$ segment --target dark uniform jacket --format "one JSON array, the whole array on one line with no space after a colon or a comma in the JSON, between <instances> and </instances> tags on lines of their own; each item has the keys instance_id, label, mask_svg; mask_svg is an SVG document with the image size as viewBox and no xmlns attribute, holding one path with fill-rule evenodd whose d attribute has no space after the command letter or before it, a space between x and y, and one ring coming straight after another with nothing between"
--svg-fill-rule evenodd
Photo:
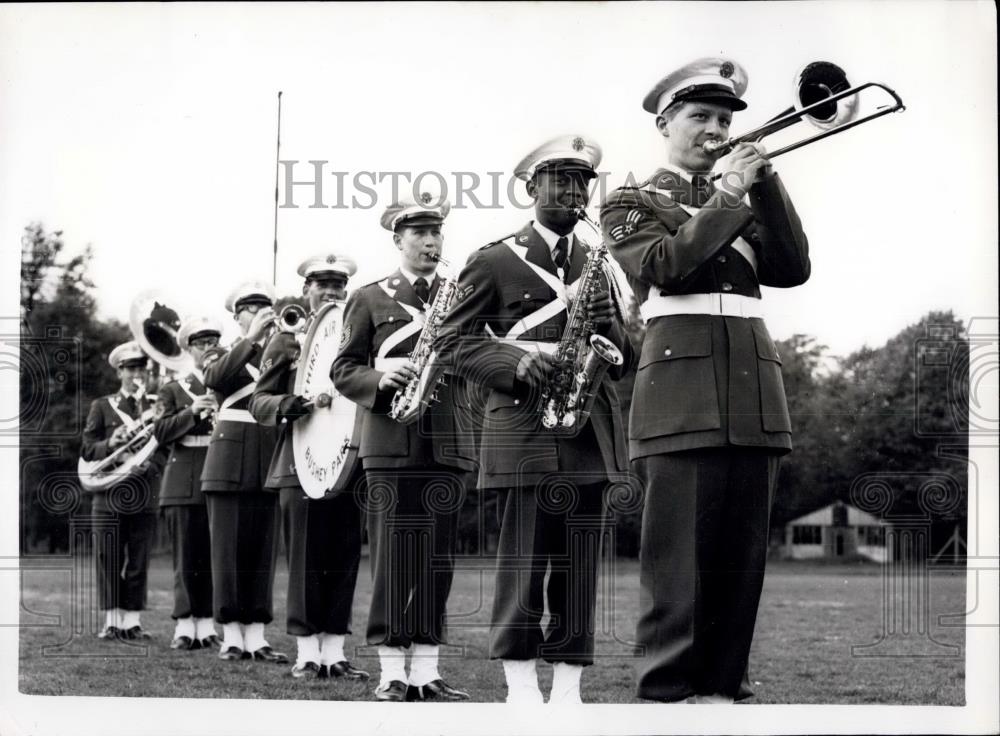
<instances>
[{"instance_id":1,"label":"dark uniform jacket","mask_svg":"<svg viewBox=\"0 0 1000 736\"><path fill-rule=\"evenodd\" d=\"M216 392L220 403L220 409L201 478L203 491L258 491L263 489L276 441L276 431L272 428L260 427L249 413L249 404L261 359L262 349L256 344L241 337L227 353L205 368L205 385ZM242 396L230 406L226 407L227 400L239 391ZM228 409L247 421L234 421L228 418Z\"/></svg>"},{"instance_id":2,"label":"dark uniform jacket","mask_svg":"<svg viewBox=\"0 0 1000 736\"><path fill-rule=\"evenodd\" d=\"M602 206L600 222L611 251L624 270L641 305L654 287L664 296L708 293L731 294L760 298L760 286L790 287L805 283L810 273L807 238L779 176L772 174L752 186L748 205L723 192L715 192L701 208L689 213L682 205L698 204L691 183L674 172L659 170L646 183L613 191ZM780 370L780 357L762 319L698 314L677 314L648 320L636 378L629 430L631 457L702 447L731 445L756 446L786 451L791 448L791 429ZM751 253L757 270L740 250Z\"/></svg>"},{"instance_id":3,"label":"dark uniform jacket","mask_svg":"<svg viewBox=\"0 0 1000 736\"><path fill-rule=\"evenodd\" d=\"M119 412L129 415L124 406L124 394L118 393L92 400L82 438L81 449L81 458L86 461L92 461L104 459L113 452L109 447L109 439L117 427L125 424ZM143 501L143 509L148 510L156 509L161 474L166 460L166 453L163 448L158 447L147 462L147 468L139 475L144 476L148 490ZM138 400L136 410L130 417L136 419L155 406L156 397L146 394ZM130 502L122 504L131 508ZM114 486L108 490L114 492Z\"/></svg>"},{"instance_id":4,"label":"dark uniform jacket","mask_svg":"<svg viewBox=\"0 0 1000 736\"><path fill-rule=\"evenodd\" d=\"M251 414L264 427L278 427L278 438L265 485L268 489L300 486L295 468L292 441L292 421L305 414L296 404L294 391L296 365L302 350L294 334L279 331L266 344L262 361L262 372L250 404Z\"/></svg>"},{"instance_id":5,"label":"dark uniform jacket","mask_svg":"<svg viewBox=\"0 0 1000 736\"><path fill-rule=\"evenodd\" d=\"M581 431L578 443L558 442L554 434L542 428L538 393L529 396L523 383L515 380L516 367L526 352L515 345L499 342L521 321L557 298L555 289L511 248L519 248L529 262L555 276L556 270L547 244L530 223L514 235L486 246L471 255L460 276L455 304L445 321L439 346L443 358L458 375L483 385L489 390L483 423L481 484L485 487L509 487L536 475L582 466L608 476L627 470L627 456L620 404L611 380L620 378L632 362L632 351L622 323L616 321L607 336L622 352L625 358L623 366L607 371L597 392L590 420ZM559 342L569 315L563 310L514 337L523 341ZM567 279L570 284L578 279L587 258L587 245L575 237ZM573 460L566 453L577 453Z\"/></svg>"},{"instance_id":6,"label":"dark uniform jacket","mask_svg":"<svg viewBox=\"0 0 1000 736\"><path fill-rule=\"evenodd\" d=\"M205 505L204 497L201 491L201 475L208 447L207 442L212 432L211 419L202 419L191 410L194 396L204 395L208 389L196 375L191 374L162 386L158 394L159 414L154 426L154 435L162 446L169 447L170 455L164 471L159 500L160 506L181 505Z\"/></svg>"},{"instance_id":7,"label":"dark uniform jacket","mask_svg":"<svg viewBox=\"0 0 1000 736\"><path fill-rule=\"evenodd\" d=\"M417 343L420 331L411 326L415 319L402 304L416 310L422 310L422 304L405 276L399 270L381 281L361 287L352 294L346 305L342 343L332 369L335 389L365 410L358 453L364 468L419 467L435 463L466 470L474 470L477 458L472 424L474 407L468 406L469 395L460 379L450 376L438 392L439 403L432 405L417 422L404 425L387 416L396 389L378 390L378 383L384 372L376 367L376 358L407 358ZM381 350L396 332L405 329L413 333L387 350ZM429 287L431 304L443 280L437 275Z\"/></svg>"}]
</instances>

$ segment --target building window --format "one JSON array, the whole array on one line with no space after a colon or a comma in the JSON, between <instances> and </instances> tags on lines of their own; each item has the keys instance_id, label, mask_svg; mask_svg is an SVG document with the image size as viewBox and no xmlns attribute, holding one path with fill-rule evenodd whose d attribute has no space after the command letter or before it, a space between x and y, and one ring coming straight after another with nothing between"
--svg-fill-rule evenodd
<instances>
[{"instance_id":1,"label":"building window","mask_svg":"<svg viewBox=\"0 0 1000 736\"><path fill-rule=\"evenodd\" d=\"M793 544L822 544L822 527L818 525L806 525L802 526L793 526Z\"/></svg>"},{"instance_id":2,"label":"building window","mask_svg":"<svg viewBox=\"0 0 1000 736\"><path fill-rule=\"evenodd\" d=\"M858 529L860 543L865 546L885 546L885 527L878 525L869 525L867 526L860 526Z\"/></svg>"}]
</instances>

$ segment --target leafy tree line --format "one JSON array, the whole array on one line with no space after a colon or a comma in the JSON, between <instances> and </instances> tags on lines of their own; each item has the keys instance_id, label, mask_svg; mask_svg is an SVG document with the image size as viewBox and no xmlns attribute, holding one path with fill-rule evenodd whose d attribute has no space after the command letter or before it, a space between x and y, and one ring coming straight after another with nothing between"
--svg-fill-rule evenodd
<instances>
[{"instance_id":1,"label":"leafy tree line","mask_svg":"<svg viewBox=\"0 0 1000 736\"><path fill-rule=\"evenodd\" d=\"M949 312L931 312L878 348L864 347L843 358L832 356L814 337L798 334L777 343L794 431L795 450L784 458L772 516L772 529L838 499L893 517L923 518L933 525L932 549L937 549L966 517L969 343L962 322ZM92 250L66 259L61 231L48 232L37 222L26 227L22 240L20 390L20 483L22 551L67 550L70 517L86 513L90 499L80 491L76 475L80 438L90 400L116 390L118 382L105 357L113 346L131 337L126 324L97 319L94 286L86 276ZM459 523L462 553L488 551L497 536L496 494L471 490ZM637 502L627 500L614 504L616 553L628 556L638 555L640 519ZM628 329L637 348L641 344L642 330L634 304ZM630 375L618 384L627 416L634 375Z\"/></svg>"}]
</instances>

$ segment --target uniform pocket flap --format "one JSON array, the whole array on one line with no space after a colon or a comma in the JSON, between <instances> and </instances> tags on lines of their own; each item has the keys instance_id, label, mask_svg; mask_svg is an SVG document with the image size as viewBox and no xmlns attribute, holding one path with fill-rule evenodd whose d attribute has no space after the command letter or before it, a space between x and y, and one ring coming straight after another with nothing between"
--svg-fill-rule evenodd
<instances>
[{"instance_id":1,"label":"uniform pocket flap","mask_svg":"<svg viewBox=\"0 0 1000 736\"><path fill-rule=\"evenodd\" d=\"M773 361L781 364L781 358L772 339L763 323L753 321L752 327L758 358L765 360Z\"/></svg>"},{"instance_id":2,"label":"uniform pocket flap","mask_svg":"<svg viewBox=\"0 0 1000 736\"><path fill-rule=\"evenodd\" d=\"M515 282L501 285L501 294L504 305L511 305L523 302L540 301L549 301L554 298L550 289L547 285L535 283Z\"/></svg>"},{"instance_id":3,"label":"uniform pocket flap","mask_svg":"<svg viewBox=\"0 0 1000 736\"><path fill-rule=\"evenodd\" d=\"M659 362L687 358L712 356L712 346L710 326L705 326L691 329L672 331L665 339L649 342L644 348L638 368L640 370L649 365Z\"/></svg>"},{"instance_id":4,"label":"uniform pocket flap","mask_svg":"<svg viewBox=\"0 0 1000 736\"><path fill-rule=\"evenodd\" d=\"M412 317L407 313L400 310L389 310L384 309L380 310L373 310L372 315L373 324L378 327L384 324L407 323L412 321Z\"/></svg>"}]
</instances>

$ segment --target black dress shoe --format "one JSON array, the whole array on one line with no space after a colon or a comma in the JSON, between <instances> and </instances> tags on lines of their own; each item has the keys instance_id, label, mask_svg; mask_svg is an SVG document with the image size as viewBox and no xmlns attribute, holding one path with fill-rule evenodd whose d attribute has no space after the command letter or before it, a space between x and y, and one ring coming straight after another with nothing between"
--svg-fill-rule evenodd
<instances>
[{"instance_id":1,"label":"black dress shoe","mask_svg":"<svg viewBox=\"0 0 1000 736\"><path fill-rule=\"evenodd\" d=\"M200 639L194 638L191 642L189 649L193 651L198 650L202 648L202 643Z\"/></svg>"},{"instance_id":2,"label":"black dress shoe","mask_svg":"<svg viewBox=\"0 0 1000 736\"><path fill-rule=\"evenodd\" d=\"M404 682L397 680L393 680L387 685L377 687L374 694L377 701L388 702L405 702L407 687Z\"/></svg>"},{"instance_id":3,"label":"black dress shoe","mask_svg":"<svg viewBox=\"0 0 1000 736\"><path fill-rule=\"evenodd\" d=\"M469 699L469 694L465 692L452 687L446 683L443 679L437 679L421 686L408 686L405 699L409 702L431 700L435 699L447 701L464 701Z\"/></svg>"},{"instance_id":4,"label":"black dress shoe","mask_svg":"<svg viewBox=\"0 0 1000 736\"><path fill-rule=\"evenodd\" d=\"M114 626L108 626L96 635L98 639L105 640L116 640L122 637L122 630Z\"/></svg>"},{"instance_id":5,"label":"black dress shoe","mask_svg":"<svg viewBox=\"0 0 1000 736\"><path fill-rule=\"evenodd\" d=\"M287 655L283 653L274 651L269 645L260 648L252 652L252 659L259 661L263 661L278 664L284 664L289 662Z\"/></svg>"},{"instance_id":6,"label":"black dress shoe","mask_svg":"<svg viewBox=\"0 0 1000 736\"><path fill-rule=\"evenodd\" d=\"M226 661L237 661L249 656L249 654L239 647L233 646L229 646L221 649L218 655L219 659Z\"/></svg>"},{"instance_id":7,"label":"black dress shoe","mask_svg":"<svg viewBox=\"0 0 1000 736\"><path fill-rule=\"evenodd\" d=\"M152 639L152 636L140 626L134 626L124 631L123 638L130 640L148 640Z\"/></svg>"},{"instance_id":8,"label":"black dress shoe","mask_svg":"<svg viewBox=\"0 0 1000 736\"><path fill-rule=\"evenodd\" d=\"M173 639L170 644L170 648L174 650L180 650L185 651L192 650L195 640L185 635L181 635Z\"/></svg>"},{"instance_id":9,"label":"black dress shoe","mask_svg":"<svg viewBox=\"0 0 1000 736\"><path fill-rule=\"evenodd\" d=\"M302 679L313 679L321 676L322 668L318 663L312 661L308 661L301 665L297 664L293 666L290 673L293 678Z\"/></svg>"},{"instance_id":10,"label":"black dress shoe","mask_svg":"<svg viewBox=\"0 0 1000 736\"><path fill-rule=\"evenodd\" d=\"M201 647L206 649L210 649L221 645L221 639L215 634L213 634L200 640Z\"/></svg>"},{"instance_id":11,"label":"black dress shoe","mask_svg":"<svg viewBox=\"0 0 1000 736\"><path fill-rule=\"evenodd\" d=\"M351 665L347 660L338 662L327 665L328 676L332 678L344 678L350 680L367 680L371 677L368 672L358 669Z\"/></svg>"}]
</instances>

